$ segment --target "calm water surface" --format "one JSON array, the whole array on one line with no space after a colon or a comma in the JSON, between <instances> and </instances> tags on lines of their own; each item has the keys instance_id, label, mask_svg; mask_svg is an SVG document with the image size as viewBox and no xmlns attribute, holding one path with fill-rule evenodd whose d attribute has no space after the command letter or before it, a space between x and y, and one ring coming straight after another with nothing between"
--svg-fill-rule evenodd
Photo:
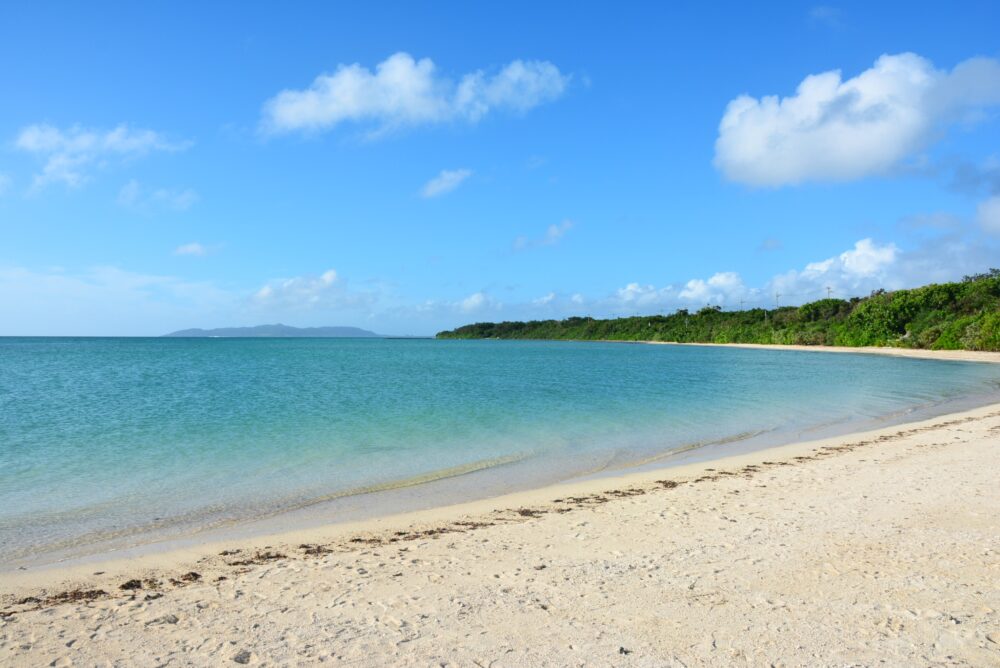
<instances>
[{"instance_id":1,"label":"calm water surface","mask_svg":"<svg viewBox=\"0 0 1000 668\"><path fill-rule=\"evenodd\" d=\"M24 562L51 551L119 541L138 542L163 533L187 531L306 506L327 499L410 485L416 497L426 480L492 473L482 493L556 480L629 465L695 444L760 435L798 434L833 425L856 425L962 400L985 403L1000 393L1000 365L785 351L559 342L463 341L339 339L142 339L0 338L0 564Z\"/></svg>"}]
</instances>

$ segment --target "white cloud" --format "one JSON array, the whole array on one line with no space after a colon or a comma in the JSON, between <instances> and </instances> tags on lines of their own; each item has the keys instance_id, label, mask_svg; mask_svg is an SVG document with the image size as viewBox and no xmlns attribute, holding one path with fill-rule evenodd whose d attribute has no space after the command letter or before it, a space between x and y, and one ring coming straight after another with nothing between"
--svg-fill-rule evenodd
<instances>
[{"instance_id":1,"label":"white cloud","mask_svg":"<svg viewBox=\"0 0 1000 668\"><path fill-rule=\"evenodd\" d=\"M844 298L863 295L880 288L891 290L957 279L995 264L998 248L983 242L981 238L964 238L958 233L936 236L917 247L905 251L893 244L862 238L846 250L819 261L805 264L801 269L778 274L751 287L738 273L729 271L662 287L647 283L633 282L602 296L553 292L519 301L497 301L484 289L452 301L430 299L416 305L397 304L376 314L377 321L392 320L396 325L380 325L381 331L413 331L420 326L435 331L476 321L527 320L589 315L601 318L627 315L671 312L679 308L698 309L708 304L734 308L774 307L776 292L781 306L795 305L827 297L828 286L833 297Z\"/></svg>"},{"instance_id":2,"label":"white cloud","mask_svg":"<svg viewBox=\"0 0 1000 668\"><path fill-rule=\"evenodd\" d=\"M747 295L748 291L739 274L732 272L723 272L715 274L707 280L697 279L689 280L678 294L680 299L700 303L709 303L719 305L728 305Z\"/></svg>"},{"instance_id":3,"label":"white cloud","mask_svg":"<svg viewBox=\"0 0 1000 668\"><path fill-rule=\"evenodd\" d=\"M254 308L272 313L305 311L318 309L345 310L368 313L370 308L376 304L380 296L375 290L354 290L332 268L318 275L306 275L269 281L255 292L249 301Z\"/></svg>"},{"instance_id":4,"label":"white cloud","mask_svg":"<svg viewBox=\"0 0 1000 668\"><path fill-rule=\"evenodd\" d=\"M177 247L174 251L174 255L181 255L202 256L208 253L208 248L197 242L192 242Z\"/></svg>"},{"instance_id":5,"label":"white cloud","mask_svg":"<svg viewBox=\"0 0 1000 668\"><path fill-rule=\"evenodd\" d=\"M674 297L674 288L670 286L658 289L651 285L641 285L637 283L630 283L615 292L615 300L620 307L626 308L636 306L661 306L672 301Z\"/></svg>"},{"instance_id":6,"label":"white cloud","mask_svg":"<svg viewBox=\"0 0 1000 668\"><path fill-rule=\"evenodd\" d=\"M257 301L262 302L282 301L295 303L314 304L318 302L324 294L335 287L339 278L335 270L331 269L318 276L303 276L273 281L259 289L254 296Z\"/></svg>"},{"instance_id":7,"label":"white cloud","mask_svg":"<svg viewBox=\"0 0 1000 668\"><path fill-rule=\"evenodd\" d=\"M414 60L408 53L398 52L377 65L373 71L359 64L341 65L331 74L320 74L306 90L283 90L264 104L262 128L271 133L326 130L344 122L369 123L381 131L402 127L457 121L476 122L494 110L525 111L561 96L570 80L551 62L514 60L492 76L480 70L464 75L456 85L438 74L434 63L429 59Z\"/></svg>"},{"instance_id":8,"label":"white cloud","mask_svg":"<svg viewBox=\"0 0 1000 668\"><path fill-rule=\"evenodd\" d=\"M543 306L548 305L552 303L556 300L557 296L555 292L549 292L549 293L539 298L533 300L532 303L537 306Z\"/></svg>"},{"instance_id":9,"label":"white cloud","mask_svg":"<svg viewBox=\"0 0 1000 668\"><path fill-rule=\"evenodd\" d=\"M880 246L868 238L856 242L855 247L840 254L839 259L845 273L852 276L865 277L876 275L895 262L899 251L895 244L891 243Z\"/></svg>"},{"instance_id":10,"label":"white cloud","mask_svg":"<svg viewBox=\"0 0 1000 668\"><path fill-rule=\"evenodd\" d=\"M793 270L774 277L766 288L766 294L780 293L790 300L798 303L826 296L828 286L836 296L844 297L863 294L879 288L894 289L907 284L898 268L902 254L899 248L893 243L879 244L870 239L862 239L855 243L854 248L822 261L810 263L801 271Z\"/></svg>"},{"instance_id":11,"label":"white cloud","mask_svg":"<svg viewBox=\"0 0 1000 668\"><path fill-rule=\"evenodd\" d=\"M465 168L453 170L443 170L435 177L426 183L421 191L421 196L425 198L432 198L445 194L454 190L474 172Z\"/></svg>"},{"instance_id":12,"label":"white cloud","mask_svg":"<svg viewBox=\"0 0 1000 668\"><path fill-rule=\"evenodd\" d=\"M598 311L613 314L629 313L639 308L662 310L709 304L731 308L738 305L751 306L773 306L775 294L780 292L782 304L801 303L827 296L826 288L830 287L835 296L862 295L879 288L894 289L910 285L919 285L931 280L954 280L976 264L959 260L970 254L970 248L960 243L942 251L941 261L935 262L932 254L921 251L904 254L894 243L880 244L870 239L861 239L849 250L822 261L810 263L800 271L794 270L775 276L762 287L748 287L738 273L730 271L717 273L707 279L691 279L678 288L670 285L660 288L648 284L630 283L607 298L588 302L582 299L574 303L578 306L586 303Z\"/></svg>"},{"instance_id":13,"label":"white cloud","mask_svg":"<svg viewBox=\"0 0 1000 668\"><path fill-rule=\"evenodd\" d=\"M985 230L993 234L1000 234L1000 196L994 196L980 203L977 208L977 223Z\"/></svg>"},{"instance_id":14,"label":"white cloud","mask_svg":"<svg viewBox=\"0 0 1000 668\"><path fill-rule=\"evenodd\" d=\"M488 310L500 310L503 305L485 292L477 291L454 304L461 312L470 313L480 312Z\"/></svg>"},{"instance_id":15,"label":"white cloud","mask_svg":"<svg viewBox=\"0 0 1000 668\"><path fill-rule=\"evenodd\" d=\"M870 69L844 81L839 70L808 76L800 83L795 94L781 99L777 96L753 97L743 94L730 102L720 123L714 163L728 179L756 186L777 186L812 181L845 181L885 172L930 143L942 126L963 118L971 119L982 110L1000 104L1000 60L974 57L959 64L951 72L935 69L930 61L912 53L881 56Z\"/></svg>"},{"instance_id":16,"label":"white cloud","mask_svg":"<svg viewBox=\"0 0 1000 668\"><path fill-rule=\"evenodd\" d=\"M35 176L33 188L37 189L54 182L61 182L70 187L78 187L88 180L87 170L114 158L121 160L138 157L154 152L172 152L182 150L190 146L189 142L173 143L155 131L144 129L133 129L123 123L111 130L86 129L76 125L64 130L45 124L38 124L24 127L13 142L18 150L37 156L45 161L41 172Z\"/></svg>"},{"instance_id":17,"label":"white cloud","mask_svg":"<svg viewBox=\"0 0 1000 668\"><path fill-rule=\"evenodd\" d=\"M566 219L557 224L552 224L547 227L545 233L541 238L533 239L524 236L520 236L515 239L513 246L515 250L523 250L543 246L550 246L559 243L562 239L576 224L571 220Z\"/></svg>"},{"instance_id":18,"label":"white cloud","mask_svg":"<svg viewBox=\"0 0 1000 668\"><path fill-rule=\"evenodd\" d=\"M470 295L464 299L459 303L461 309L465 311L473 311L481 309L484 305L488 303L488 298L486 294L482 292L478 292Z\"/></svg>"},{"instance_id":19,"label":"white cloud","mask_svg":"<svg viewBox=\"0 0 1000 668\"><path fill-rule=\"evenodd\" d=\"M4 196L8 193L10 189L12 184L12 180L10 176L4 173L0 173L0 197Z\"/></svg>"},{"instance_id":20,"label":"white cloud","mask_svg":"<svg viewBox=\"0 0 1000 668\"><path fill-rule=\"evenodd\" d=\"M117 198L118 204L126 208L138 211L148 212L157 209L169 209L177 211L185 211L198 202L200 198L197 192L192 189L170 189L162 188L149 190L144 188L137 180L132 179L122 187Z\"/></svg>"}]
</instances>

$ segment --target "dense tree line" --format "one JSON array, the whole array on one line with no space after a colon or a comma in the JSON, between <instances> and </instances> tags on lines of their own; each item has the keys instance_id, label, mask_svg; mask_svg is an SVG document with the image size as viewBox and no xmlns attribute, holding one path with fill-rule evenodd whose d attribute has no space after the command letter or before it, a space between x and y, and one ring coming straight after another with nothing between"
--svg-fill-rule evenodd
<instances>
[{"instance_id":1,"label":"dense tree line","mask_svg":"<svg viewBox=\"0 0 1000 668\"><path fill-rule=\"evenodd\" d=\"M682 309L672 314L605 319L574 317L568 319L520 322L478 323L439 333L438 338L552 339L786 344L860 346L889 346L936 349L1000 350L1000 270L993 269L986 273L966 277L960 282L928 285L923 287L889 292L880 290L865 298L825 299L795 307L725 311L710 305L695 312Z\"/></svg>"}]
</instances>

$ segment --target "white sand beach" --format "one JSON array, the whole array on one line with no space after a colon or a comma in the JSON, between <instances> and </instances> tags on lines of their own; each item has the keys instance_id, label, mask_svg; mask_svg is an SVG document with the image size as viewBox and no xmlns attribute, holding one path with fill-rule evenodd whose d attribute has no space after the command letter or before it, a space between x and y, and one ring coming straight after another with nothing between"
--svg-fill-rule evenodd
<instances>
[{"instance_id":1,"label":"white sand beach","mask_svg":"<svg viewBox=\"0 0 1000 668\"><path fill-rule=\"evenodd\" d=\"M772 350L788 350L825 353L872 354L923 359L1000 363L1000 353L989 351L955 350L935 350L908 348L878 347L815 346L774 344L710 343L682 343L659 341L644 341L640 343L696 347L721 347Z\"/></svg>"},{"instance_id":2,"label":"white sand beach","mask_svg":"<svg viewBox=\"0 0 1000 668\"><path fill-rule=\"evenodd\" d=\"M227 544L213 544L132 559L1 575L0 661L6 665L297 665L326 662L354 665L899 665L1000 665L1000 404L867 433L775 448L707 463L563 485L442 509Z\"/></svg>"},{"instance_id":3,"label":"white sand beach","mask_svg":"<svg viewBox=\"0 0 1000 668\"><path fill-rule=\"evenodd\" d=\"M1000 668L1000 2L619 3L41 2L1 2L0 235L0 668L445 667Z\"/></svg>"}]
</instances>

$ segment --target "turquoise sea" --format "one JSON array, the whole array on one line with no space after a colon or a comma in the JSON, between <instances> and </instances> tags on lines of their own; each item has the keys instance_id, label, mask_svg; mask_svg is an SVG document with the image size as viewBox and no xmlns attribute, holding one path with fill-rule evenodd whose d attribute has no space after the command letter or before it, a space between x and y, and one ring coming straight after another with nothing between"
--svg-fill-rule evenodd
<instances>
[{"instance_id":1,"label":"turquoise sea","mask_svg":"<svg viewBox=\"0 0 1000 668\"><path fill-rule=\"evenodd\" d=\"M340 509L376 508L384 490L406 489L408 502L419 505L451 484L464 495L484 495L642 464L669 453L721 442L712 451L722 455L749 439L760 446L860 428L997 400L1000 395L1000 365L930 361L867 355L605 343L335 339L0 338L0 565L34 563L44 555L106 549L307 508L323 508L325 522L340 519Z\"/></svg>"}]
</instances>

